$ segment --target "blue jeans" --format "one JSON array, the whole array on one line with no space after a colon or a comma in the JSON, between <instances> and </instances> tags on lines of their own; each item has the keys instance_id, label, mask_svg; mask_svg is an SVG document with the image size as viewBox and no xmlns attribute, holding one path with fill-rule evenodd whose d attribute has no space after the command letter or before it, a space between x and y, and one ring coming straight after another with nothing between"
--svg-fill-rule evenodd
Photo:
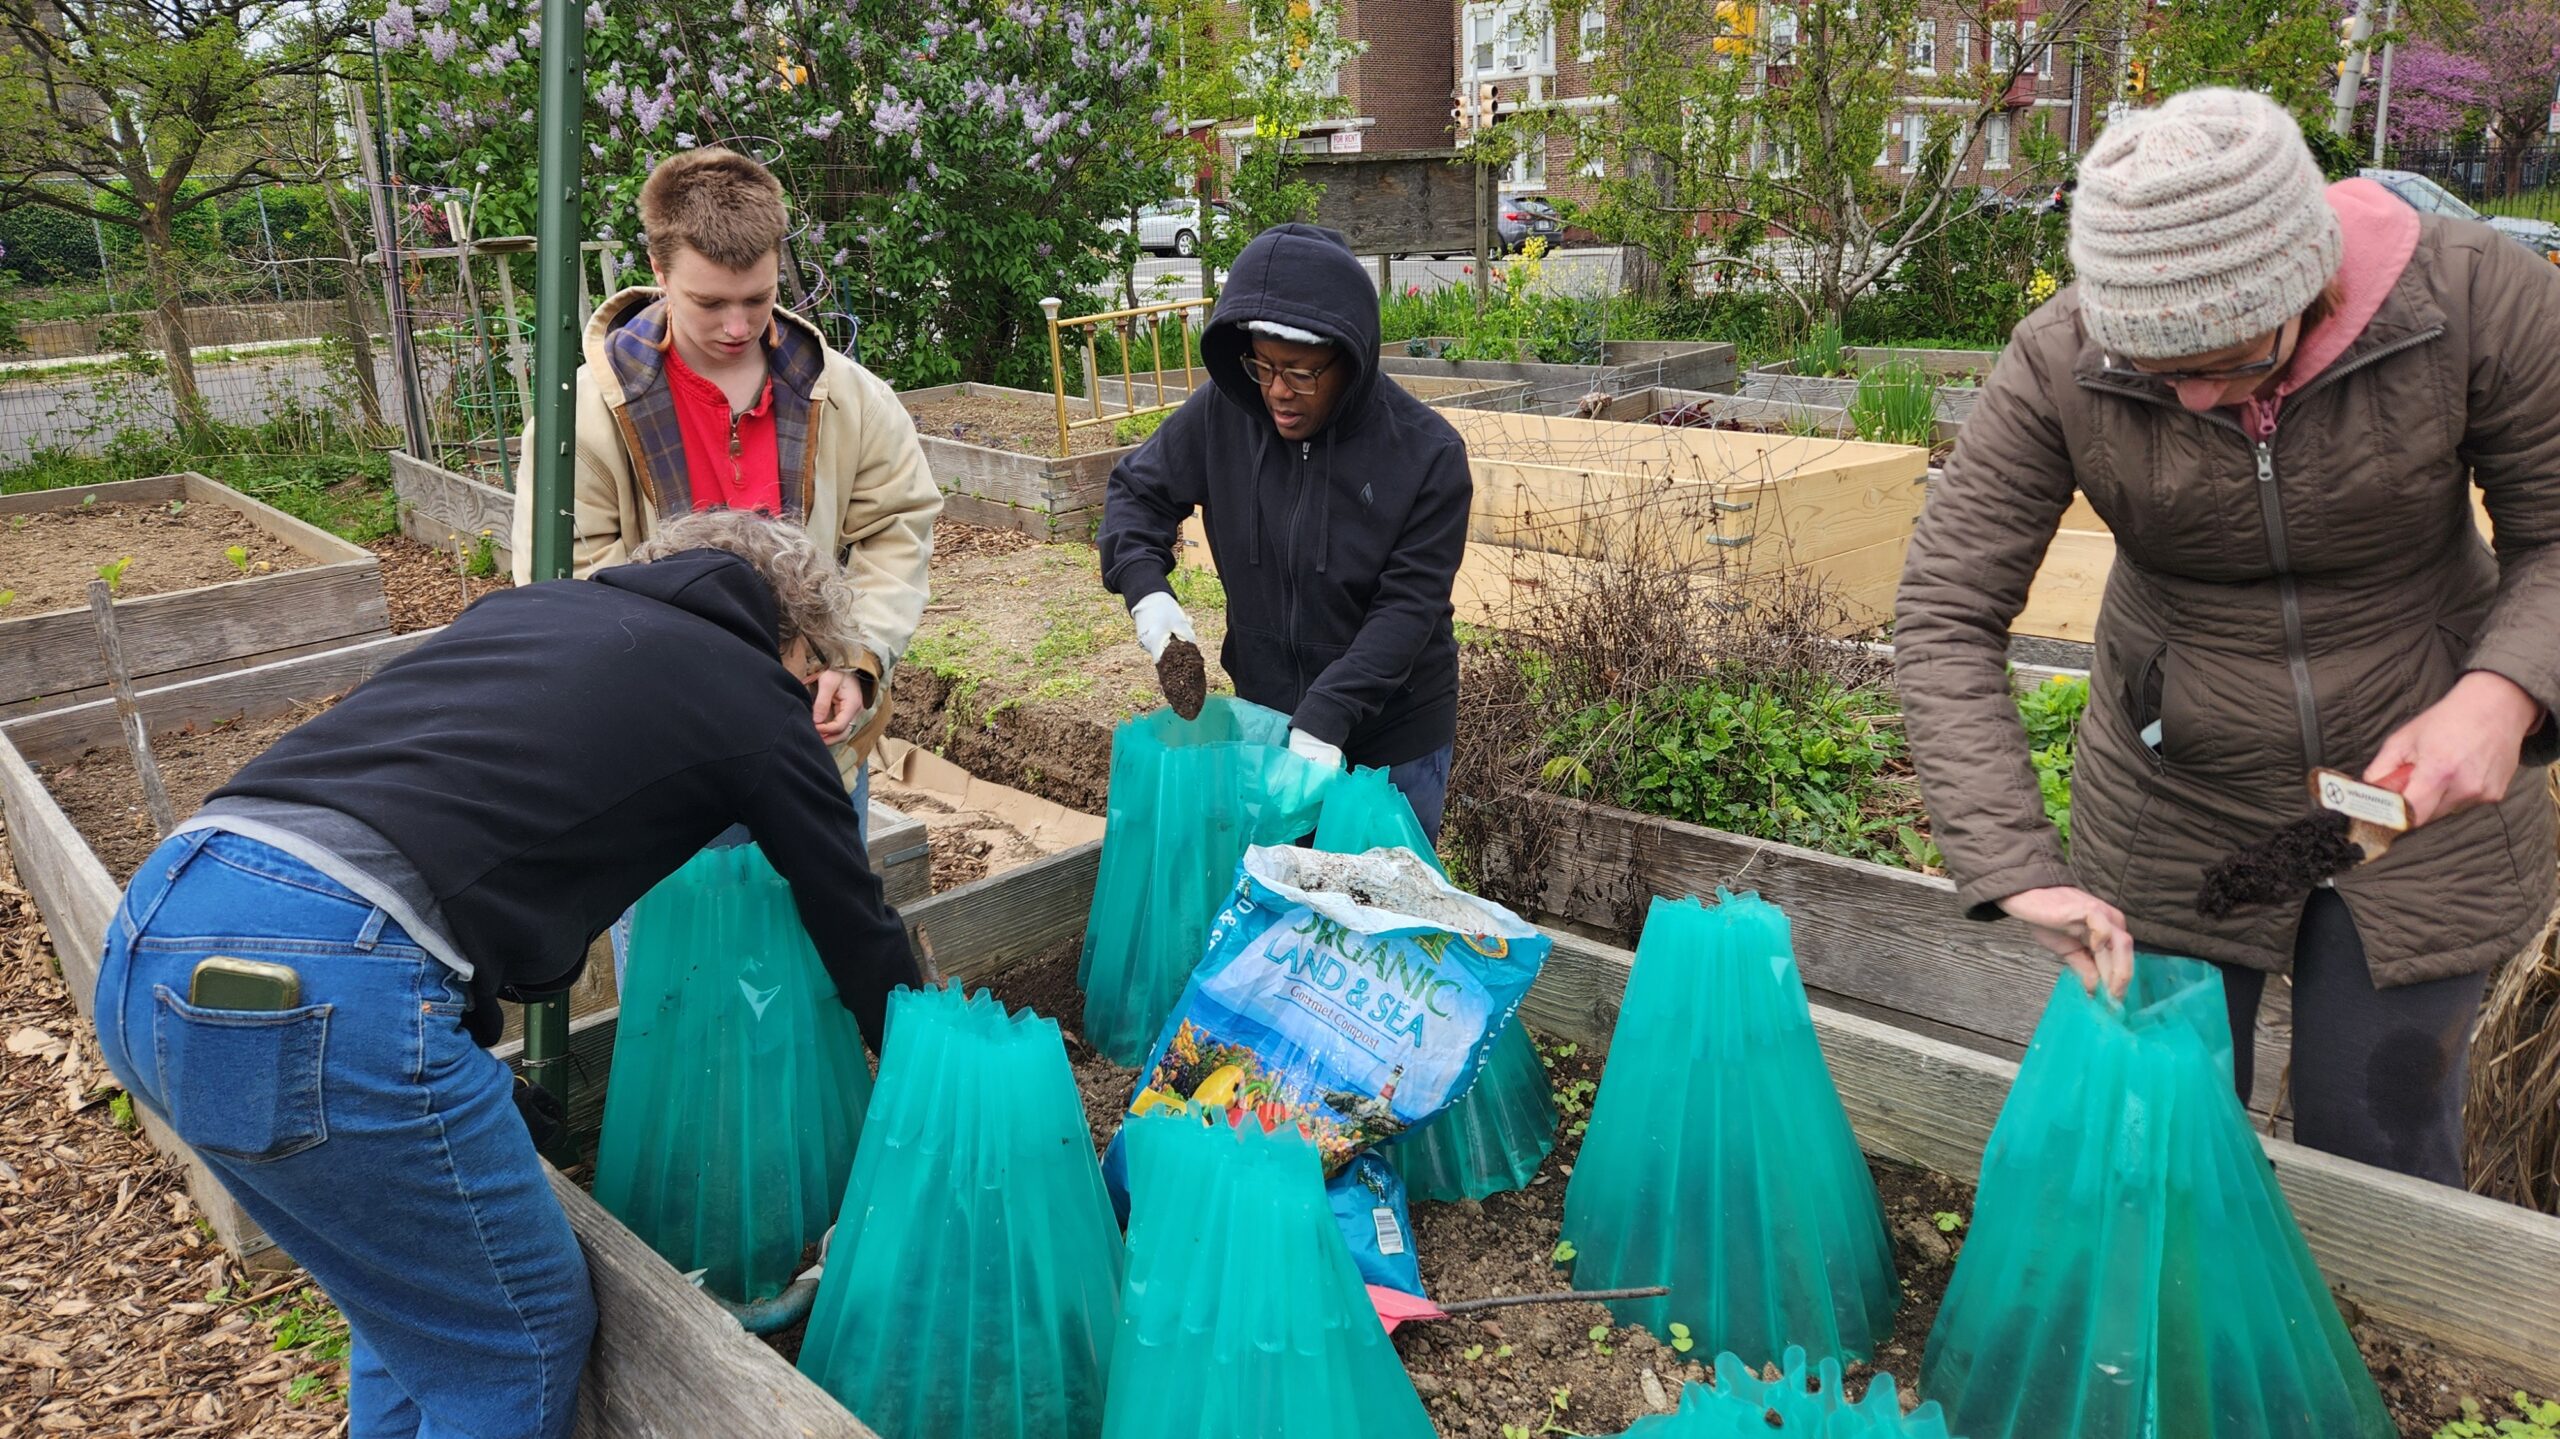
<instances>
[{"instance_id":1,"label":"blue jeans","mask_svg":"<svg viewBox=\"0 0 2560 1439\"><path fill-rule=\"evenodd\" d=\"M1454 753L1453 745L1443 747L1434 753L1390 768L1388 779L1409 801L1426 834L1436 847L1441 830Z\"/></svg>"},{"instance_id":2,"label":"blue jeans","mask_svg":"<svg viewBox=\"0 0 2560 1439\"><path fill-rule=\"evenodd\" d=\"M618 994L627 970L633 909L626 909L607 930ZM857 823L863 842L867 845L870 784L867 763L859 769L850 797L856 811ZM752 836L745 825L737 824L718 834L706 847L711 849L737 847L751 842Z\"/></svg>"},{"instance_id":3,"label":"blue jeans","mask_svg":"<svg viewBox=\"0 0 2560 1439\"><path fill-rule=\"evenodd\" d=\"M101 1051L118 1080L198 1153L245 1212L318 1281L350 1323L349 1399L351 1439L560 1439L569 1434L595 1318L584 1259L513 1102L511 1072L462 1032L465 986L379 909L288 854L247 838L202 830L166 840L133 877L110 929L95 999ZM195 964L213 954L285 964L300 974L299 1007L273 1012L202 1009L187 1002Z\"/></svg>"}]
</instances>

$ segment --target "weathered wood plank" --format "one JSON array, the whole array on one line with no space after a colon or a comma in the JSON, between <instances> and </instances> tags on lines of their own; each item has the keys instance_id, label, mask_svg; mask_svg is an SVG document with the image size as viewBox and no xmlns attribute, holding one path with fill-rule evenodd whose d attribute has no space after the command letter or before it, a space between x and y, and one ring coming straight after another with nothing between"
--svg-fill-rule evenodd
<instances>
[{"instance_id":1,"label":"weathered wood plank","mask_svg":"<svg viewBox=\"0 0 2560 1439\"><path fill-rule=\"evenodd\" d=\"M974 984L984 983L1020 962L1082 935L1098 876L1101 841L1096 840L906 906L901 914L911 938L920 931L928 935L937 962L955 978Z\"/></svg>"},{"instance_id":2,"label":"weathered wood plank","mask_svg":"<svg viewBox=\"0 0 2560 1439\"><path fill-rule=\"evenodd\" d=\"M982 527L1010 530L1050 543L1092 543L1102 513L1100 505L1058 513L992 501L976 496L945 491L941 518Z\"/></svg>"},{"instance_id":3,"label":"weathered wood plank","mask_svg":"<svg viewBox=\"0 0 2560 1439\"><path fill-rule=\"evenodd\" d=\"M868 859L873 870L882 880L885 901L893 907L903 907L928 896L931 891L930 852L926 827L921 820L909 817L883 804L871 805L867 841Z\"/></svg>"},{"instance_id":4,"label":"weathered wood plank","mask_svg":"<svg viewBox=\"0 0 2560 1439\"><path fill-rule=\"evenodd\" d=\"M377 559L368 554L364 558L121 601L118 614L127 656L137 680L147 682L168 671L325 640L379 634L390 628ZM64 610L0 623L0 698L13 704L91 688L107 682L89 618L84 611Z\"/></svg>"},{"instance_id":5,"label":"weathered wood plank","mask_svg":"<svg viewBox=\"0 0 2560 1439\"><path fill-rule=\"evenodd\" d=\"M1828 991L1985 1037L1990 1048L2024 1046L2040 1016L2057 964L2016 921L1977 922L1960 915L1948 880L1621 810L1543 795L1518 796L1525 823L1546 837L1540 858L1547 880L1536 906L1542 911L1633 939L1652 897L1713 896L1718 886L1756 890L1789 912L1804 981ZM2270 986L2256 1039L2255 1108L2272 1110L2288 1059L2290 1016L2282 986Z\"/></svg>"},{"instance_id":6,"label":"weathered wood plank","mask_svg":"<svg viewBox=\"0 0 2560 1439\"><path fill-rule=\"evenodd\" d=\"M485 534L491 539L502 573L510 564L514 498L509 492L397 450L391 456L394 489L400 501L402 530L412 539L449 553L456 538L469 546Z\"/></svg>"},{"instance_id":7,"label":"weathered wood plank","mask_svg":"<svg viewBox=\"0 0 2560 1439\"><path fill-rule=\"evenodd\" d=\"M1383 373L1440 376L1458 375L1527 384L1541 400L1597 391L1611 393L1654 386L1702 390L1731 390L1740 375L1733 345L1675 341L1621 341L1605 344L1599 365L1561 365L1527 361L1473 360L1455 361L1406 353L1409 341L1384 346L1379 363Z\"/></svg>"},{"instance_id":8,"label":"weathered wood plank","mask_svg":"<svg viewBox=\"0 0 2560 1439\"><path fill-rule=\"evenodd\" d=\"M239 512L252 524L302 552L328 562L371 560L370 552L339 535L291 515L192 470L177 475L185 502L219 505Z\"/></svg>"},{"instance_id":9,"label":"weathered wood plank","mask_svg":"<svg viewBox=\"0 0 2560 1439\"><path fill-rule=\"evenodd\" d=\"M428 630L378 638L143 691L136 700L155 735L190 726L205 726L244 715L268 716L334 695L442 631ZM93 702L0 722L0 729L32 764L49 765L72 759L93 748L116 742L116 717L111 701Z\"/></svg>"},{"instance_id":10,"label":"weathered wood plank","mask_svg":"<svg viewBox=\"0 0 2560 1439\"><path fill-rule=\"evenodd\" d=\"M122 892L5 733L0 733L0 817L5 817L8 845L20 879L44 920L66 985L81 1017L94 1025L96 989L106 936ZM156 1150L184 1167L191 1197L211 1227L216 1241L247 1265L262 1269L291 1263L233 1201L210 1170L145 1106L135 1107L146 1137Z\"/></svg>"},{"instance_id":11,"label":"weathered wood plank","mask_svg":"<svg viewBox=\"0 0 2560 1439\"><path fill-rule=\"evenodd\" d=\"M174 474L79 486L0 495L0 517L74 507L93 497L99 504L120 503L156 504L183 497L187 489L183 477Z\"/></svg>"},{"instance_id":12,"label":"weathered wood plank","mask_svg":"<svg viewBox=\"0 0 2560 1439\"><path fill-rule=\"evenodd\" d=\"M581 1382L575 1434L580 1439L700 1439L704 1436L794 1436L798 1439L877 1439L868 1428L705 1296L572 1181L552 1170L550 1183L585 1254L598 1315L595 1338Z\"/></svg>"},{"instance_id":13,"label":"weathered wood plank","mask_svg":"<svg viewBox=\"0 0 2560 1439\"><path fill-rule=\"evenodd\" d=\"M339 636L274 650L236 656L159 673L148 678L152 688L158 689L350 647L365 640ZM111 698L111 686L100 685L12 705L0 705L0 722L57 713Z\"/></svg>"}]
</instances>

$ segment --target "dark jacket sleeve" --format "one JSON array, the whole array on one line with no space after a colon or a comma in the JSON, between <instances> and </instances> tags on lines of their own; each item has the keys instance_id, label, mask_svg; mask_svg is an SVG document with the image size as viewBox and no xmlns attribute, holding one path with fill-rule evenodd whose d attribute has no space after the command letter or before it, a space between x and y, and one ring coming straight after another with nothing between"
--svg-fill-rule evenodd
<instances>
[{"instance_id":1,"label":"dark jacket sleeve","mask_svg":"<svg viewBox=\"0 0 2560 1439\"><path fill-rule=\"evenodd\" d=\"M811 729L803 727L773 746L763 780L743 804L743 821L777 871L790 883L801 919L844 1004L855 1016L875 1053L881 1044L887 996L897 986L923 982L902 921L885 902L881 883L869 866L854 810L833 759Z\"/></svg>"},{"instance_id":2,"label":"dark jacket sleeve","mask_svg":"<svg viewBox=\"0 0 2560 1439\"><path fill-rule=\"evenodd\" d=\"M2076 884L2055 829L2047 818L2006 666L2011 623L2019 613L2076 488L2073 468L2048 395L2069 378L2047 374L2033 326L2054 321L2050 315L2025 322L2000 357L1941 477L1932 483L1907 553L1895 607L1895 671L1914 765L1934 834L1968 915L1996 919L1996 902L2031 889Z\"/></svg>"},{"instance_id":3,"label":"dark jacket sleeve","mask_svg":"<svg viewBox=\"0 0 2560 1439\"><path fill-rule=\"evenodd\" d=\"M1357 726L1375 715L1405 682L1426 646L1451 625L1453 581L1465 556L1472 496L1472 477L1463 441L1454 441L1441 448L1428 464L1421 489L1379 580L1366 617L1346 651L1317 676L1291 718L1295 729L1339 747Z\"/></svg>"},{"instance_id":4,"label":"dark jacket sleeve","mask_svg":"<svg viewBox=\"0 0 2560 1439\"><path fill-rule=\"evenodd\" d=\"M2560 550L2560 348L2549 341L2560 332L2560 270L2502 236L2483 238L2471 288L2468 424L2462 447L2491 519L2501 576L2496 601L2468 664L2502 675L2543 705L2547 718L2525 745L2524 760L2538 765L2560 757L2560 728L2549 716L2560 713Z\"/></svg>"},{"instance_id":5,"label":"dark jacket sleeve","mask_svg":"<svg viewBox=\"0 0 2560 1439\"><path fill-rule=\"evenodd\" d=\"M1144 444L1116 464L1108 482L1103 515L1096 540L1104 586L1131 604L1152 593L1167 592L1181 526L1204 498L1203 438L1207 423L1204 407L1224 402L1212 385L1203 384Z\"/></svg>"}]
</instances>

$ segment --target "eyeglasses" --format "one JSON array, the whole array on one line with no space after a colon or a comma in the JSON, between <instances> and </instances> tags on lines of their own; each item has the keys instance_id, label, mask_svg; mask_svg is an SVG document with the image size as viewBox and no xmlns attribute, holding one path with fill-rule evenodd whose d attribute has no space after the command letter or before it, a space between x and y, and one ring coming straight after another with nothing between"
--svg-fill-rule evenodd
<instances>
[{"instance_id":1,"label":"eyeglasses","mask_svg":"<svg viewBox=\"0 0 2560 1439\"><path fill-rule=\"evenodd\" d=\"M1302 396L1313 394L1322 375L1332 367L1333 362L1314 370L1283 368L1273 365L1257 356L1249 355L1242 359L1243 369L1258 387L1267 387L1275 376L1281 379L1291 393Z\"/></svg>"},{"instance_id":2,"label":"eyeglasses","mask_svg":"<svg viewBox=\"0 0 2560 1439\"><path fill-rule=\"evenodd\" d=\"M2104 368L2112 373L2131 378L2141 378L2172 384L2195 382L2224 383L2271 373L2290 359L2288 330L2278 330L2267 355L2261 359L2234 366L2202 370L2159 370L2117 365L2112 357L2107 358Z\"/></svg>"}]
</instances>

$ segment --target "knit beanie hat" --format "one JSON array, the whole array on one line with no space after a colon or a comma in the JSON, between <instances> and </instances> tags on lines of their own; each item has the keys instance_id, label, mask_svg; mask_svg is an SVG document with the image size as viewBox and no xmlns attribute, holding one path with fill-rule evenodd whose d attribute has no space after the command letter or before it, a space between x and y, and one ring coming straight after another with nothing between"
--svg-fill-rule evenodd
<instances>
[{"instance_id":1,"label":"knit beanie hat","mask_svg":"<svg viewBox=\"0 0 2560 1439\"><path fill-rule=\"evenodd\" d=\"M2106 351L2132 359L2169 360L2204 354L2256 340L2308 309L2341 266L2342 238L2321 173L2292 115L2266 96L2211 87L2179 93L2154 110L2134 113L2109 125L2079 165L2069 252L2077 273L2083 321L2091 338Z\"/></svg>"}]
</instances>

